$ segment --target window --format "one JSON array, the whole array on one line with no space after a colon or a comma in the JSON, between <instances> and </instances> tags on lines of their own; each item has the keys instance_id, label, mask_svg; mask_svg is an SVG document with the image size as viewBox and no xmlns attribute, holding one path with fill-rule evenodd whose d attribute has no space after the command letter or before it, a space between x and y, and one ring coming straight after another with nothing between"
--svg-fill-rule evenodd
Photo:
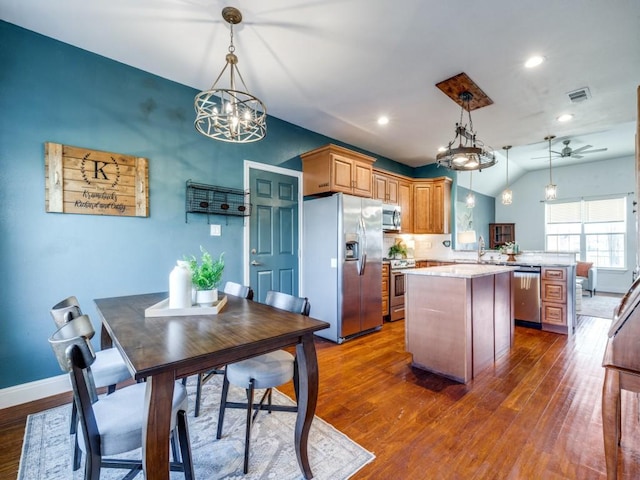
<instances>
[{"instance_id":1,"label":"window","mask_svg":"<svg viewBox=\"0 0 640 480\"><path fill-rule=\"evenodd\" d=\"M626 264L625 252L626 236L626 197L551 203L546 203L546 250L551 251L576 251L577 260L591 262L598 267L613 268L625 268Z\"/></svg>"}]
</instances>

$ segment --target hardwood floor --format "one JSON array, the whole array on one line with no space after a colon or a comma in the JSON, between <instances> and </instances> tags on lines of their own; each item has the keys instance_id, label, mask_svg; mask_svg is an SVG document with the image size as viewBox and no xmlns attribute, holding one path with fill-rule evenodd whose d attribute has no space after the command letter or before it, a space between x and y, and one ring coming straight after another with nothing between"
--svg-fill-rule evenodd
<instances>
[{"instance_id":1,"label":"hardwood floor","mask_svg":"<svg viewBox=\"0 0 640 480\"><path fill-rule=\"evenodd\" d=\"M376 459L355 475L353 479L529 479L605 479L605 473L600 406L604 372L601 363L610 321L592 317L580 317L575 337L570 339L561 335L516 327L515 347L466 386L411 367L409 354L404 351L404 321L385 324L382 331L339 345L318 339L317 346L320 369L320 393L317 414L376 455ZM26 415L70 400L67 395L0 411L0 478L16 478ZM619 479L640 478L640 434L637 396L623 391L622 454L620 458ZM286 386L282 391L292 396L292 386Z\"/></svg>"}]
</instances>

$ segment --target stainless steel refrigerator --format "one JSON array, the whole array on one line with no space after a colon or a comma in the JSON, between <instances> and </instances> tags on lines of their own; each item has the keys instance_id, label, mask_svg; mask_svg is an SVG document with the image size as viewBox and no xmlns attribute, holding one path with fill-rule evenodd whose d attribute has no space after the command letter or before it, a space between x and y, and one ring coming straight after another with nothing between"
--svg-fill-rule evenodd
<instances>
[{"instance_id":1,"label":"stainless steel refrigerator","mask_svg":"<svg viewBox=\"0 0 640 480\"><path fill-rule=\"evenodd\" d=\"M303 251L302 294L309 298L312 317L328 322L331 327L315 333L320 336L339 343L364 333L380 329L382 325L381 293L382 245L383 240L382 223L382 202L376 200L339 193L331 196L305 200L303 207Z\"/></svg>"}]
</instances>

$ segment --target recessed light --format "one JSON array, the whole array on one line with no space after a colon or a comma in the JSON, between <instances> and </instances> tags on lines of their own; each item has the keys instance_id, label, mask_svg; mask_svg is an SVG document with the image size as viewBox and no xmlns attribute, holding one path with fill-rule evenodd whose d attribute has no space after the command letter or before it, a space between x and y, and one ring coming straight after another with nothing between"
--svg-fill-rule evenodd
<instances>
[{"instance_id":1,"label":"recessed light","mask_svg":"<svg viewBox=\"0 0 640 480\"><path fill-rule=\"evenodd\" d=\"M530 57L524 64L526 68L533 68L538 66L543 63L545 59L543 56L535 55L531 57Z\"/></svg>"},{"instance_id":2,"label":"recessed light","mask_svg":"<svg viewBox=\"0 0 640 480\"><path fill-rule=\"evenodd\" d=\"M571 120L575 117L574 116L573 114L563 114L559 116L555 119L559 122L566 122Z\"/></svg>"},{"instance_id":3,"label":"recessed light","mask_svg":"<svg viewBox=\"0 0 640 480\"><path fill-rule=\"evenodd\" d=\"M389 118L386 116L380 116L377 121L378 124L381 125L385 125L389 123Z\"/></svg>"}]
</instances>

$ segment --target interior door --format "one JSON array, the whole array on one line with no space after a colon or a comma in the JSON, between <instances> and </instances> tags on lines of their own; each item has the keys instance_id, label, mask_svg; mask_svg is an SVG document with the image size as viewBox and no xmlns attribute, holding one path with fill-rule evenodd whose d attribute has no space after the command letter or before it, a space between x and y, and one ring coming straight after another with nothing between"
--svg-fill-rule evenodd
<instances>
[{"instance_id":1,"label":"interior door","mask_svg":"<svg viewBox=\"0 0 640 480\"><path fill-rule=\"evenodd\" d=\"M250 234L249 238L250 284L255 291L254 299L260 302L265 301L267 291L274 290L298 296L299 289L298 192L298 178L273 172L250 168L250 194L252 209L250 220Z\"/></svg>"}]
</instances>

